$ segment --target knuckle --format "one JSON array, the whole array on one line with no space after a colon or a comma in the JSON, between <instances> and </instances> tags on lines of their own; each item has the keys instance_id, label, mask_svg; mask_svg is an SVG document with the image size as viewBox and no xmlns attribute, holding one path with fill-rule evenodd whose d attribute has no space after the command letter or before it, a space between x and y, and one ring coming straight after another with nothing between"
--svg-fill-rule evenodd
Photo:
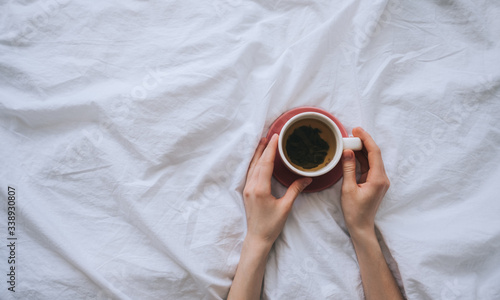
<instances>
[{"instance_id":1,"label":"knuckle","mask_svg":"<svg viewBox=\"0 0 500 300\"><path fill-rule=\"evenodd\" d=\"M270 159L266 158L267 159L262 159L260 162L262 167L264 168L268 168L274 165L274 161Z\"/></svg>"},{"instance_id":2,"label":"knuckle","mask_svg":"<svg viewBox=\"0 0 500 300\"><path fill-rule=\"evenodd\" d=\"M254 189L254 193L253 194L258 197L265 196L267 191L262 187L260 186Z\"/></svg>"},{"instance_id":3,"label":"knuckle","mask_svg":"<svg viewBox=\"0 0 500 300\"><path fill-rule=\"evenodd\" d=\"M342 187L342 194L347 195L351 195L355 193L356 189L356 185L348 184L344 184Z\"/></svg>"},{"instance_id":4,"label":"knuckle","mask_svg":"<svg viewBox=\"0 0 500 300\"><path fill-rule=\"evenodd\" d=\"M378 187L385 187L386 183L386 182L385 178L381 177L377 177L377 178L373 180L373 184Z\"/></svg>"},{"instance_id":5,"label":"knuckle","mask_svg":"<svg viewBox=\"0 0 500 300\"><path fill-rule=\"evenodd\" d=\"M356 164L354 163L345 163L344 166L344 171L347 172L355 172L356 168Z\"/></svg>"},{"instance_id":6,"label":"knuckle","mask_svg":"<svg viewBox=\"0 0 500 300\"><path fill-rule=\"evenodd\" d=\"M252 192L249 188L245 188L243 192L243 194L244 198L248 198L252 196Z\"/></svg>"},{"instance_id":7,"label":"knuckle","mask_svg":"<svg viewBox=\"0 0 500 300\"><path fill-rule=\"evenodd\" d=\"M382 189L387 190L388 190L390 186L390 182L388 178L384 176L384 177L377 178L374 182L373 181L374 185Z\"/></svg>"}]
</instances>

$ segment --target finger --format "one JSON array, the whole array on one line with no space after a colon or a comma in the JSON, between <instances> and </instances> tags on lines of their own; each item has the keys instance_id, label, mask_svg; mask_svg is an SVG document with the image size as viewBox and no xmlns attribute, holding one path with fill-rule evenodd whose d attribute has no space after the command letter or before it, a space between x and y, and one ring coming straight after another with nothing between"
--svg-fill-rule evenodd
<instances>
[{"instance_id":1,"label":"finger","mask_svg":"<svg viewBox=\"0 0 500 300\"><path fill-rule=\"evenodd\" d=\"M360 165L360 169L361 173L367 173L369 169L369 165L368 161L367 154L362 151L356 151L355 154L356 159L359 161Z\"/></svg>"},{"instance_id":2,"label":"finger","mask_svg":"<svg viewBox=\"0 0 500 300\"><path fill-rule=\"evenodd\" d=\"M377 173L385 173L385 171L382 159L381 153L379 148L371 136L365 131L361 127L353 128L353 135L359 137L362 141L362 142L368 153L368 157L369 169L373 170Z\"/></svg>"},{"instance_id":3,"label":"finger","mask_svg":"<svg viewBox=\"0 0 500 300\"><path fill-rule=\"evenodd\" d=\"M312 178L302 178L294 181L290 186L285 194L282 199L285 201L290 209L293 204L293 203L299 194L312 182Z\"/></svg>"},{"instance_id":4,"label":"finger","mask_svg":"<svg viewBox=\"0 0 500 300\"><path fill-rule=\"evenodd\" d=\"M343 173L343 177L342 190L352 190L356 189L357 185L356 180L356 161L354 156L354 152L351 150L344 150L343 153L342 157Z\"/></svg>"},{"instance_id":5,"label":"finger","mask_svg":"<svg viewBox=\"0 0 500 300\"><path fill-rule=\"evenodd\" d=\"M368 172L364 173L362 173L358 181L359 184L362 184L366 182L368 176Z\"/></svg>"},{"instance_id":6,"label":"finger","mask_svg":"<svg viewBox=\"0 0 500 300\"><path fill-rule=\"evenodd\" d=\"M247 172L247 179L250 177L254 170L256 165L264 150L267 142L267 140L264 136L259 142L259 144L257 147L249 166L249 168Z\"/></svg>"},{"instance_id":7,"label":"finger","mask_svg":"<svg viewBox=\"0 0 500 300\"><path fill-rule=\"evenodd\" d=\"M274 167L274 162L278 141L278 135L274 134L268 144L258 162L256 168L258 168L258 178L259 182L264 183L270 182L272 175Z\"/></svg>"},{"instance_id":8,"label":"finger","mask_svg":"<svg viewBox=\"0 0 500 300\"><path fill-rule=\"evenodd\" d=\"M358 180L358 184L362 184L362 183L366 182L367 177L369 170L369 165L368 160L365 147L361 150L365 150L365 151L357 151L355 152L355 156L358 161L360 164L360 171L361 175L359 179Z\"/></svg>"}]
</instances>

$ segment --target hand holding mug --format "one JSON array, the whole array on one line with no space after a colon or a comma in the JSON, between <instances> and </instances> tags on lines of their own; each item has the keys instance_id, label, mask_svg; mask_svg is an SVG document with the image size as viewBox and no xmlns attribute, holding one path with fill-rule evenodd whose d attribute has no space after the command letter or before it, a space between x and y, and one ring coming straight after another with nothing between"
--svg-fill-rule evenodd
<instances>
[{"instance_id":1,"label":"hand holding mug","mask_svg":"<svg viewBox=\"0 0 500 300\"><path fill-rule=\"evenodd\" d=\"M302 178L295 181L288 189L285 195L281 198L277 199L271 193L271 179L273 171L275 157L278 140L278 136L274 134L266 147L266 140L262 139L254 155L247 173L247 179L243 193L247 220L247 237L253 241L263 244L270 248L281 232L294 201L298 195L312 180L309 178Z\"/></svg>"},{"instance_id":2,"label":"hand holding mug","mask_svg":"<svg viewBox=\"0 0 500 300\"><path fill-rule=\"evenodd\" d=\"M390 185L390 183L385 171L380 150L370 135L360 127L353 129L353 135L360 138L364 146L363 150L356 152L356 157L360 163L362 173L359 182L356 182L356 159L352 150L343 150L343 180L342 187L341 204L346 224L351 236L354 235L374 232L374 222L376 213L383 198Z\"/></svg>"}]
</instances>

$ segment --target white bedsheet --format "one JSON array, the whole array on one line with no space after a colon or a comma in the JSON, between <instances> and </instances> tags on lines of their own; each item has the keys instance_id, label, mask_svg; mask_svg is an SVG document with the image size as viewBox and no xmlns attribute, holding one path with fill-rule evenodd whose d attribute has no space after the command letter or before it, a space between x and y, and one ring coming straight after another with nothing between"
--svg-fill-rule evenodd
<instances>
[{"instance_id":1,"label":"white bedsheet","mask_svg":"<svg viewBox=\"0 0 500 300\"><path fill-rule=\"evenodd\" d=\"M291 1L285 0L137 1L18 0L0 4L0 196L2 200L0 220L0 299L224 299L235 273L246 228L242 193L247 167L259 139L278 115L297 106L311 105L326 109L339 118L349 132L356 126L363 126L379 143L392 185L377 215L377 224L388 247L389 260L409 299L500 299L500 44L500 5L498 1ZM363 293L355 253L346 233L339 204L340 182L323 192L300 195L268 260L262 299L362 299ZM15 205L15 234L8 236L8 208ZM9 291L10 267L15 267L15 293ZM273 179L273 192L280 196L286 189ZM15 241L15 263L9 263L10 243ZM8 203L8 186L15 188L15 203Z\"/></svg>"}]
</instances>

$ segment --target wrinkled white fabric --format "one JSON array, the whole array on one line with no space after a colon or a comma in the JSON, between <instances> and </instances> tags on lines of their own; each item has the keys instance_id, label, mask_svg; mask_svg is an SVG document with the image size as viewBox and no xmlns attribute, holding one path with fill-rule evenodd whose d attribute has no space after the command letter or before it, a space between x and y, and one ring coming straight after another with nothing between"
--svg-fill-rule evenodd
<instances>
[{"instance_id":1,"label":"wrinkled white fabric","mask_svg":"<svg viewBox=\"0 0 500 300\"><path fill-rule=\"evenodd\" d=\"M341 121L349 132L356 126L364 126L380 146L392 186L377 214L377 224L388 248L386 254L408 299L500 299L500 204L498 200L500 173L500 5L498 1L295 1L225 0L203 1L105 1L89 3L75 0L4 1L0 6L0 194L3 201L0 217L0 275L9 273L7 238L7 186L16 188L16 293L8 291L7 275L0 276L1 299L225 299L238 262L246 225L242 194L247 167L260 137L280 114L296 106L313 105L329 111ZM283 231L270 254L264 280L263 299L362 299L363 294L356 257L345 229L339 203L341 182L324 191L299 195ZM280 196L286 189L273 179L273 192Z\"/></svg>"}]
</instances>

